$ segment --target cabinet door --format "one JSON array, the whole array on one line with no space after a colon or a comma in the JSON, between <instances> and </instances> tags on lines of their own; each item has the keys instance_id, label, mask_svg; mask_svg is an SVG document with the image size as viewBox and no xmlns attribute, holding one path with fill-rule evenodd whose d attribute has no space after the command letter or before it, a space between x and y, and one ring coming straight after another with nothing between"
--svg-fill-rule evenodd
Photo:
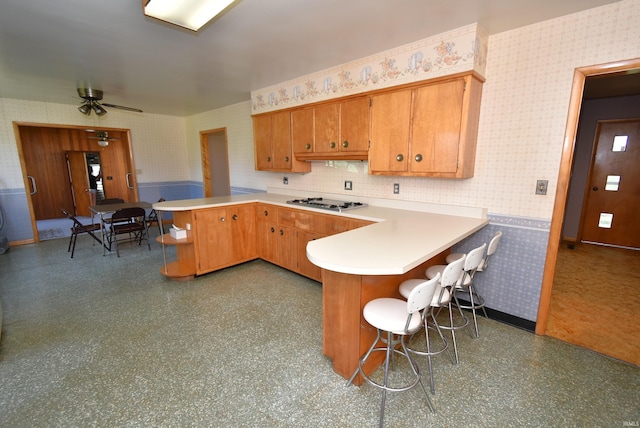
<instances>
[{"instance_id":1,"label":"cabinet door","mask_svg":"<svg viewBox=\"0 0 640 428\"><path fill-rule=\"evenodd\" d=\"M257 170L269 170L273 168L273 157L271 129L271 115L261 115L253 118L255 157L255 166Z\"/></svg>"},{"instance_id":2,"label":"cabinet door","mask_svg":"<svg viewBox=\"0 0 640 428\"><path fill-rule=\"evenodd\" d=\"M230 263L232 255L231 238L230 229L227 222L227 213L225 209L210 209L208 210L199 210L194 214L196 227L197 265L198 274L209 272L214 270L219 267L227 265Z\"/></svg>"},{"instance_id":3,"label":"cabinet door","mask_svg":"<svg viewBox=\"0 0 640 428\"><path fill-rule=\"evenodd\" d=\"M315 153L330 153L339 151L339 119L340 103L331 103L322 105L316 107L314 113L314 126L315 144L314 149Z\"/></svg>"},{"instance_id":4,"label":"cabinet door","mask_svg":"<svg viewBox=\"0 0 640 428\"><path fill-rule=\"evenodd\" d=\"M369 117L370 97L365 97L346 101L341 104L340 111L340 131L339 150L343 152L356 151L367 151L369 144Z\"/></svg>"},{"instance_id":5,"label":"cabinet door","mask_svg":"<svg viewBox=\"0 0 640 428\"><path fill-rule=\"evenodd\" d=\"M412 128L409 163L409 171L416 173L456 173L458 166L458 156L459 150L465 82L463 78L426 86L416 89L413 102Z\"/></svg>"},{"instance_id":6,"label":"cabinet door","mask_svg":"<svg viewBox=\"0 0 640 428\"><path fill-rule=\"evenodd\" d=\"M402 90L382 94L372 97L371 116L371 145L369 149L369 168L371 173L382 172L406 172L408 168L408 151L412 90Z\"/></svg>"},{"instance_id":7,"label":"cabinet door","mask_svg":"<svg viewBox=\"0 0 640 428\"><path fill-rule=\"evenodd\" d=\"M256 240L255 212L253 206L249 205L237 205L227 209L231 231L231 239L232 251L231 260L234 264L253 259L257 257Z\"/></svg>"},{"instance_id":8,"label":"cabinet door","mask_svg":"<svg viewBox=\"0 0 640 428\"><path fill-rule=\"evenodd\" d=\"M292 166L291 133L291 127L290 112L278 112L273 114L272 121L272 137L273 159L273 169L291 170Z\"/></svg>"},{"instance_id":9,"label":"cabinet door","mask_svg":"<svg viewBox=\"0 0 640 428\"><path fill-rule=\"evenodd\" d=\"M297 272L315 280L321 282L322 278L321 272L323 270L308 260L306 253L306 247L308 242L323 237L321 234L312 232L298 231L298 241L297 246L298 250L297 261Z\"/></svg>"},{"instance_id":10,"label":"cabinet door","mask_svg":"<svg viewBox=\"0 0 640 428\"><path fill-rule=\"evenodd\" d=\"M312 153L314 149L314 109L310 108L300 109L291 111L291 119L292 135L291 135L293 151L295 153Z\"/></svg>"},{"instance_id":11,"label":"cabinet door","mask_svg":"<svg viewBox=\"0 0 640 428\"><path fill-rule=\"evenodd\" d=\"M278 225L277 232L277 255L276 264L289 270L297 271L297 232L295 229L281 225Z\"/></svg>"},{"instance_id":12,"label":"cabinet door","mask_svg":"<svg viewBox=\"0 0 640 428\"><path fill-rule=\"evenodd\" d=\"M263 259L272 263L277 263L277 226L275 223L264 221L259 221L256 225L256 240L258 256Z\"/></svg>"}]
</instances>

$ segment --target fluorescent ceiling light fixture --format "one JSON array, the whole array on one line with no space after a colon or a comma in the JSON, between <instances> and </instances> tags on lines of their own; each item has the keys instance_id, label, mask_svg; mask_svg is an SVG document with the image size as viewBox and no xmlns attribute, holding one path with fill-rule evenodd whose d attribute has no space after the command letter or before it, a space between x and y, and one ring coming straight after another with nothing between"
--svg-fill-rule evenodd
<instances>
[{"instance_id":1,"label":"fluorescent ceiling light fixture","mask_svg":"<svg viewBox=\"0 0 640 428\"><path fill-rule=\"evenodd\" d=\"M197 31L231 4L235 0L142 0L144 14L148 16L174 24L195 31Z\"/></svg>"}]
</instances>

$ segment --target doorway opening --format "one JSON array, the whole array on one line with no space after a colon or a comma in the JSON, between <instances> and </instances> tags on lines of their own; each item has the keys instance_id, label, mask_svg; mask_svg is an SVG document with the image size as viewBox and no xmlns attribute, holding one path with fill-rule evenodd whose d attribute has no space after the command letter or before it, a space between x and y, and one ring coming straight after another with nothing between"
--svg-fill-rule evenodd
<instances>
[{"instance_id":1,"label":"doorway opening","mask_svg":"<svg viewBox=\"0 0 640 428\"><path fill-rule=\"evenodd\" d=\"M584 219L582 209L583 205L582 200L576 204L569 196L571 181L575 181L576 176L572 174L574 163L577 159L576 146L579 120L584 101L583 95L587 79L596 77L601 78L611 77L623 74L640 76L640 58L637 59L581 68L575 70L566 128L554 207L551 224L536 327L536 334L547 335L547 330L552 297L552 291L556 282L556 273L567 266L560 266L566 253L563 253L563 258L559 258L560 251L565 251L567 247L567 240L563 244L563 240L566 236L566 229L569 225L566 217L567 213L577 209L578 221L576 230L580 230L580 219ZM567 313L575 318L601 320L601 313L579 313L576 307L568 305ZM589 190L587 179L580 189L581 197ZM580 265L574 269L593 270L594 265L584 266ZM602 303L608 299L602 298L596 312L604 310ZM576 232L573 246L579 240L578 236L580 232ZM558 276L559 282L567 270L563 270ZM588 283L579 285L584 289L589 287ZM617 288L614 281L610 292ZM598 352L605 353L601 350L590 347ZM589 162L592 156L589 150ZM637 338L628 338L633 342ZM608 94L611 96L623 94ZM616 304L616 310L621 307ZM632 304L629 310L633 310Z\"/></svg>"},{"instance_id":2,"label":"doorway opening","mask_svg":"<svg viewBox=\"0 0 640 428\"><path fill-rule=\"evenodd\" d=\"M86 152L85 156L88 169L88 176L90 184L91 200L91 205L95 205L106 198L105 196L100 159L100 152Z\"/></svg>"},{"instance_id":3,"label":"doorway opening","mask_svg":"<svg viewBox=\"0 0 640 428\"><path fill-rule=\"evenodd\" d=\"M112 197L130 201L138 201L138 191L128 129L107 128L89 129L87 127L13 122L22 170L33 233L34 241L69 236L70 222L63 213L62 208L78 217L86 217L91 221L89 207L93 204L92 191L95 190L96 204L100 197ZM98 130L108 132L109 138L106 144L94 135ZM96 179L96 188L92 189L92 180L89 175L90 169Z\"/></svg>"},{"instance_id":4,"label":"doorway opening","mask_svg":"<svg viewBox=\"0 0 640 428\"><path fill-rule=\"evenodd\" d=\"M200 134L204 196L205 197L227 196L231 195L230 186L227 135L226 128L221 128L199 132Z\"/></svg>"}]
</instances>

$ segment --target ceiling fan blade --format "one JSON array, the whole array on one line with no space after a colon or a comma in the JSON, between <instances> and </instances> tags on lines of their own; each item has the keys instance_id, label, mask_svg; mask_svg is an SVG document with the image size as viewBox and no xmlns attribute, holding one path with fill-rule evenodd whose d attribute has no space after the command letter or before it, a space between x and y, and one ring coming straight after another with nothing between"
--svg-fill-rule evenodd
<instances>
[{"instance_id":1,"label":"ceiling fan blade","mask_svg":"<svg viewBox=\"0 0 640 428\"><path fill-rule=\"evenodd\" d=\"M105 103L101 103L102 106L107 107L113 108L130 111L142 113L143 111L139 109L135 108L128 107L111 104Z\"/></svg>"}]
</instances>

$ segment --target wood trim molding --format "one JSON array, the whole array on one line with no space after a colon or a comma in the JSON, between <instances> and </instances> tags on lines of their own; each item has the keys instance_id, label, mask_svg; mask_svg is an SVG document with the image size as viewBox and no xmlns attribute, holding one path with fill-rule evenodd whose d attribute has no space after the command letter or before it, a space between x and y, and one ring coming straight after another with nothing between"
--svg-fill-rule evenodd
<instances>
[{"instance_id":1,"label":"wood trim molding","mask_svg":"<svg viewBox=\"0 0 640 428\"><path fill-rule=\"evenodd\" d=\"M544 335L546 331L553 284L561 235L573 159L575 143L585 81L587 77L621 72L640 68L640 58L589 66L575 69L566 127L563 142L562 154L548 243L535 331L538 335Z\"/></svg>"}]
</instances>

